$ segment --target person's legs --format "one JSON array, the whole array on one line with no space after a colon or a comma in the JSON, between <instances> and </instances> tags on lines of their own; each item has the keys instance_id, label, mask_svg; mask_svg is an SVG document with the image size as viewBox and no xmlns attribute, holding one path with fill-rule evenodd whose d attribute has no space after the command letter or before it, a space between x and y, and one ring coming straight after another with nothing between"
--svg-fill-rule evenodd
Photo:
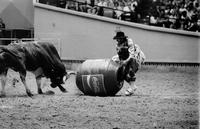
<instances>
[{"instance_id":1,"label":"person's legs","mask_svg":"<svg viewBox=\"0 0 200 129\"><path fill-rule=\"evenodd\" d=\"M129 88L125 91L125 95L128 95L126 96L130 95L135 94L133 93L137 90L137 86L135 84L136 79L135 74L138 70L138 66L139 66L135 59L134 59L130 60L130 61L127 65L125 69L126 74L125 79L128 83L129 84Z\"/></svg>"}]
</instances>

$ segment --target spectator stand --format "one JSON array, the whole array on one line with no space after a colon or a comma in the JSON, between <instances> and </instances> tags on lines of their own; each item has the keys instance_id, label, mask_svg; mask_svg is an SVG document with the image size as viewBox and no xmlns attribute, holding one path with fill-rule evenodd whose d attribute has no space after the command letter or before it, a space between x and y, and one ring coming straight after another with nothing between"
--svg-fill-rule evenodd
<instances>
[{"instance_id":1,"label":"spectator stand","mask_svg":"<svg viewBox=\"0 0 200 129\"><path fill-rule=\"evenodd\" d=\"M76 11L84 12L94 14L101 16L110 17L108 18L113 18L121 20L136 22L137 22L137 18L136 20L137 15L136 14L132 12L128 12L123 10L123 4L122 7L120 9L116 7L115 7L114 3L105 1L106 0L100 0L93 3L94 1L92 0L92 3L88 2L89 1L85 1L79 0L80 1L74 0L67 0L65 8L68 9ZM58 6L59 5L49 4L50 5L54 6ZM100 5L100 2L104 2L102 3Z\"/></svg>"},{"instance_id":2,"label":"spectator stand","mask_svg":"<svg viewBox=\"0 0 200 129\"><path fill-rule=\"evenodd\" d=\"M174 29L179 29L189 31L200 32L200 10L199 3L195 0L189 0L185 2L184 0L158 0L152 1L153 3L149 2L152 0L57 0L57 4L54 0L54 2L51 0L39 0L39 2L42 1L45 3L44 1L46 1L47 4L59 7L73 10L107 17L132 22L150 25L160 27L162 27ZM139 1L140 6L139 8L138 3ZM64 6L65 2L67 4ZM153 7L148 7L150 5ZM149 10L147 9L145 8L149 8ZM145 7L140 7L143 6Z\"/></svg>"}]
</instances>

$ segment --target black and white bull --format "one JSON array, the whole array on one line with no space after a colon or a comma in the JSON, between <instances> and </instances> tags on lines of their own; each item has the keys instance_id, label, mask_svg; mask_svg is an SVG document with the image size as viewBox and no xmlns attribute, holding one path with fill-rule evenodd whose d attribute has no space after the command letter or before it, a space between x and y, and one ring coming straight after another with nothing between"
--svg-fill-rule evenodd
<instances>
[{"instance_id":1,"label":"black and white bull","mask_svg":"<svg viewBox=\"0 0 200 129\"><path fill-rule=\"evenodd\" d=\"M7 73L9 68L10 68L19 73L21 80L25 87L27 95L29 96L33 96L33 95L27 85L26 81L26 77L27 71L30 71L35 74L37 84L38 88L38 93L42 95L43 92L41 88L41 78L43 77L50 78L51 82L51 87L55 88L57 85L62 92L66 92L65 88L63 88L61 84L64 84L68 76L64 65L61 60L57 51L53 44L44 42L37 42L27 43L23 42L21 43L15 43L0 47L0 74L2 77L1 81L2 85L2 89L0 95L1 96L5 96L5 86Z\"/></svg>"}]
</instances>

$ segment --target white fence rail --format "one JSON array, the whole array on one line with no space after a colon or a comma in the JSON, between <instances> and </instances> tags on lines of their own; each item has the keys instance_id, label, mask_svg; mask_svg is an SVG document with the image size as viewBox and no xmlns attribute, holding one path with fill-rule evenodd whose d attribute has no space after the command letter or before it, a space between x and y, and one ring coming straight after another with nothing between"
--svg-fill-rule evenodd
<instances>
[{"instance_id":1,"label":"white fence rail","mask_svg":"<svg viewBox=\"0 0 200 129\"><path fill-rule=\"evenodd\" d=\"M44 38L40 39L32 38L24 38L20 39L16 38L0 38L0 43L3 41L12 41L9 43L14 43L25 42L29 43L33 42L31 43L36 42L49 42L53 44L56 48L60 56L61 56L61 43L59 39L51 38ZM6 46L1 44L0 44L0 46Z\"/></svg>"}]
</instances>

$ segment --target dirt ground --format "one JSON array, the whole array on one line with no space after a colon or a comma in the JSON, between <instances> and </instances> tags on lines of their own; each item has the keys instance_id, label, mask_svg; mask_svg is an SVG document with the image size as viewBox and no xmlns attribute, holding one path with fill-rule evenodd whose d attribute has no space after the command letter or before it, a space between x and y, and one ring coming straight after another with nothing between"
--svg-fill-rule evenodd
<instances>
[{"instance_id":1,"label":"dirt ground","mask_svg":"<svg viewBox=\"0 0 200 129\"><path fill-rule=\"evenodd\" d=\"M198 67L154 66L143 66L141 70L137 74L136 86L138 86L138 90L134 96L124 96L124 92L127 87L127 83L124 84L123 88L119 91L115 97L104 97L84 96L77 88L75 82L75 75L72 75L67 81L65 87L68 91L67 93L62 93L57 89L53 89L48 86L50 81L44 79L43 88L44 91L51 90L56 93L53 95L38 95L36 91L36 83L31 73L27 76L29 87L34 94L34 98L27 97L25 91L24 87L20 81L14 86L11 85L11 81L13 77L19 78L15 72L9 70L9 77L6 89L6 98L0 98L0 129L199 129L199 87L200 77L199 73L200 71Z\"/></svg>"}]
</instances>

